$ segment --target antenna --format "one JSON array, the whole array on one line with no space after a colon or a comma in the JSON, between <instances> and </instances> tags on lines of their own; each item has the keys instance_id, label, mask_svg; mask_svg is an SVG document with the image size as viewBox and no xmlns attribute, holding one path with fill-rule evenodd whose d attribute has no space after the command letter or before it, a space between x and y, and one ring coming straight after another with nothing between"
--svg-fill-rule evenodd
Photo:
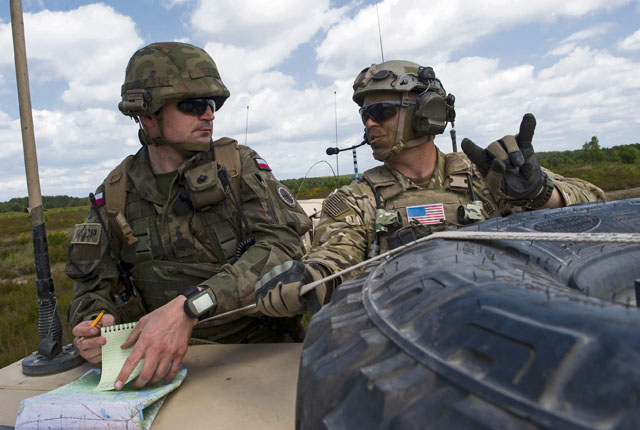
<instances>
[{"instance_id":1,"label":"antenna","mask_svg":"<svg viewBox=\"0 0 640 430\"><path fill-rule=\"evenodd\" d=\"M376 10L378 23L379 37L380 46L381 52L382 62L385 62L384 57L382 41L381 33L380 20L378 9L378 3L376 3Z\"/></svg>"},{"instance_id":2,"label":"antenna","mask_svg":"<svg viewBox=\"0 0 640 430\"><path fill-rule=\"evenodd\" d=\"M247 110L246 115L246 119L245 136L245 147L247 144L247 140L248 128L249 110L249 105L247 105L246 108Z\"/></svg>"},{"instance_id":3,"label":"antenna","mask_svg":"<svg viewBox=\"0 0 640 430\"><path fill-rule=\"evenodd\" d=\"M335 90L334 92L334 101L335 123L335 141L336 149L338 146L338 139L337 118L337 95ZM337 170L336 181L337 187L335 188L339 188L339 171L338 156L339 152L340 151L336 152L336 172Z\"/></svg>"}]
</instances>

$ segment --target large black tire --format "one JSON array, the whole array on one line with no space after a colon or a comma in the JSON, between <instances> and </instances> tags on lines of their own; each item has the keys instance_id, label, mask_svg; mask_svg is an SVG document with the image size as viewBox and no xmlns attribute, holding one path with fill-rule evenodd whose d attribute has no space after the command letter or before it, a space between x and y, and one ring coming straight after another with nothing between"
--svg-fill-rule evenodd
<instances>
[{"instance_id":1,"label":"large black tire","mask_svg":"<svg viewBox=\"0 0 640 430\"><path fill-rule=\"evenodd\" d=\"M640 279L640 245L630 244L575 243L504 241L484 242L435 240L415 246L385 262L372 265L362 275L341 285L330 303L312 318L304 343L299 376L296 411L296 426L303 429L348 429L381 428L414 429L639 429L640 421L640 310L635 307L634 280ZM640 232L640 198L604 204L591 204L525 213L467 227L484 231Z\"/></svg>"}]
</instances>

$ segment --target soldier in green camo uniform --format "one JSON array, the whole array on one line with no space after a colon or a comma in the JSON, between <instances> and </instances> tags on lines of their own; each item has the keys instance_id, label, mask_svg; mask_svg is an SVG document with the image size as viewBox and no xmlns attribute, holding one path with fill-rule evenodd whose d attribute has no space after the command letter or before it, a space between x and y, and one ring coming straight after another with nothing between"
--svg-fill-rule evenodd
<instances>
[{"instance_id":1,"label":"soldier in green camo uniform","mask_svg":"<svg viewBox=\"0 0 640 430\"><path fill-rule=\"evenodd\" d=\"M310 227L310 221L287 189L274 178L267 163L252 150L227 137L212 142L214 114L229 96L212 59L204 50L188 44L172 42L151 44L135 52L128 63L119 109L140 123L139 137L143 147L113 171L96 191L96 197L85 223L77 226L71 244L66 272L75 282L74 297L68 308L68 320L74 326L75 344L84 358L93 363L101 361L100 348L105 339L99 335L99 326L140 320L125 346L136 343L115 384L118 389L140 359L144 359L144 367L135 384L136 389L164 378L169 382L178 370L191 337L226 343L299 340L299 318L287 320L275 319L258 314L236 316L202 322L194 328L199 320L253 303L253 286L263 274L284 261L301 258L304 252L301 237ZM91 320L103 309L107 312L97 327L90 327Z\"/></svg>"},{"instance_id":2,"label":"soldier in green camo uniform","mask_svg":"<svg viewBox=\"0 0 640 430\"><path fill-rule=\"evenodd\" d=\"M341 279L324 284L302 297L299 292L302 285L336 272L432 232L521 211L551 208L606 199L602 190L582 180L565 178L540 167L531 144L536 123L532 113L523 117L518 134L505 136L482 149L466 138L462 142L463 153L443 154L434 143L434 136L443 133L448 122L454 123L454 96L447 94L432 68L405 61L388 61L364 69L355 79L353 99L360 107L360 113L365 129L365 139L373 150L373 157L385 163L365 172L362 179L335 191L325 199L319 225L315 231L312 248L302 261L289 261L271 270L255 287L256 302L261 312L274 316L288 316L315 310L328 301L335 286L358 272L351 272Z\"/></svg>"}]
</instances>

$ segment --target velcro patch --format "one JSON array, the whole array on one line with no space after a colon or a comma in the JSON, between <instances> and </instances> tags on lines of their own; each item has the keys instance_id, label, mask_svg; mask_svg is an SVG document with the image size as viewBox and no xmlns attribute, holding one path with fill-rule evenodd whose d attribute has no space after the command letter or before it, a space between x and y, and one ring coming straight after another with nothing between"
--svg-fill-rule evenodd
<instances>
[{"instance_id":1,"label":"velcro patch","mask_svg":"<svg viewBox=\"0 0 640 430\"><path fill-rule=\"evenodd\" d=\"M339 195L335 194L332 194L326 198L323 203L323 211L330 215L331 217L336 218L342 217L352 210L343 199Z\"/></svg>"},{"instance_id":2,"label":"velcro patch","mask_svg":"<svg viewBox=\"0 0 640 430\"><path fill-rule=\"evenodd\" d=\"M257 165L257 167L261 170L271 171L271 169L265 160L260 158L256 158L254 159Z\"/></svg>"},{"instance_id":3,"label":"velcro patch","mask_svg":"<svg viewBox=\"0 0 640 430\"><path fill-rule=\"evenodd\" d=\"M284 203L293 208L297 207L296 206L296 201L295 199L286 187L280 185L277 190L279 196Z\"/></svg>"},{"instance_id":4,"label":"velcro patch","mask_svg":"<svg viewBox=\"0 0 640 430\"><path fill-rule=\"evenodd\" d=\"M100 240L101 230L102 226L98 223L85 223L83 224L76 224L74 233L72 238L69 244L83 244L98 245Z\"/></svg>"}]
</instances>

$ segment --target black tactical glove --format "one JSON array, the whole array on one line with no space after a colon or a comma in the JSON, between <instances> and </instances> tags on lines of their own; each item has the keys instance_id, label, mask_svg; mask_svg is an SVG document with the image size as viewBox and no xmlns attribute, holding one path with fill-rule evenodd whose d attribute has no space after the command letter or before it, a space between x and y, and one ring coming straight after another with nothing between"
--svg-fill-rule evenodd
<instances>
[{"instance_id":1,"label":"black tactical glove","mask_svg":"<svg viewBox=\"0 0 640 430\"><path fill-rule=\"evenodd\" d=\"M276 317L287 317L301 314L306 311L315 312L320 309L326 296L327 290L326 285L321 285L303 296L300 295L300 289L304 285L323 278L324 274L320 266L314 263L303 263L299 261L291 260L275 267L261 278L255 286L254 291L257 308L263 314Z\"/></svg>"},{"instance_id":2,"label":"black tactical glove","mask_svg":"<svg viewBox=\"0 0 640 430\"><path fill-rule=\"evenodd\" d=\"M521 121L519 133L514 136L508 135L492 143L484 150L465 137L461 143L462 150L477 167L486 180L488 188L499 197L508 201L512 204L534 208L543 206L550 198L554 188L552 180L541 169L531 144L536 124L534 114L526 113Z\"/></svg>"}]
</instances>

